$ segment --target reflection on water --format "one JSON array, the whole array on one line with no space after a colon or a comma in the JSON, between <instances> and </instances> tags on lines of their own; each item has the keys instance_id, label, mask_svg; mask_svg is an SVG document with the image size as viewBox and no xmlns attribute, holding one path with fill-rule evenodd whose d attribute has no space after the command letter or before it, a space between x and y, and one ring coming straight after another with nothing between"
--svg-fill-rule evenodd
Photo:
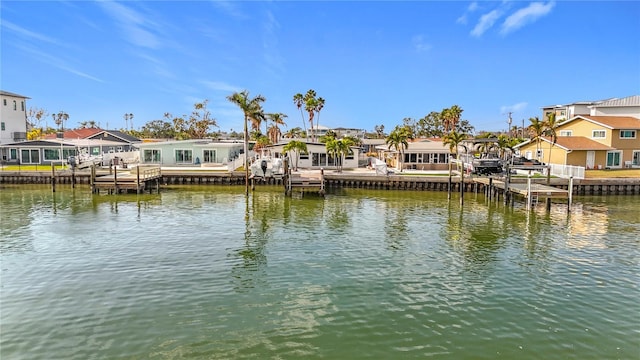
<instances>
[{"instance_id":1,"label":"reflection on water","mask_svg":"<svg viewBox=\"0 0 640 360\"><path fill-rule=\"evenodd\" d=\"M513 358L524 359L607 358L635 358L638 353L638 312L640 249L639 197L578 197L569 216L565 204L555 204L550 213L539 207L532 211L488 201L482 196L468 196L464 206L438 192L341 190L323 197L286 198L280 187L259 187L246 198L243 187L173 187L154 195L91 195L86 187L52 193L45 187L4 187L0 192L0 261L2 265L0 354L2 358L187 358L204 359L227 358Z\"/></svg>"}]
</instances>

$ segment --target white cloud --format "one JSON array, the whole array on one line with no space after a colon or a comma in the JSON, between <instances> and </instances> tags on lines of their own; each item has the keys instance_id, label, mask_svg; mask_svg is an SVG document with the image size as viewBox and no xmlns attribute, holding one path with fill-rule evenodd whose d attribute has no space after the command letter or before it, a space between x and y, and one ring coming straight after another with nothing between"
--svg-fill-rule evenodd
<instances>
[{"instance_id":1,"label":"white cloud","mask_svg":"<svg viewBox=\"0 0 640 360\"><path fill-rule=\"evenodd\" d=\"M200 82L212 90L217 91L228 93L238 92L242 91L242 89L236 86L228 84L224 82L218 81L212 81L204 80Z\"/></svg>"},{"instance_id":2,"label":"white cloud","mask_svg":"<svg viewBox=\"0 0 640 360\"><path fill-rule=\"evenodd\" d=\"M158 49L162 43L154 32L160 27L155 23L130 7L115 2L109 1L107 2L98 2L102 7L118 24L124 33L126 40L137 46L154 49Z\"/></svg>"},{"instance_id":3,"label":"white cloud","mask_svg":"<svg viewBox=\"0 0 640 360\"><path fill-rule=\"evenodd\" d=\"M486 31L493 26L498 19L502 16L502 12L497 9L486 14L482 15L479 21L471 32L471 36L479 37Z\"/></svg>"},{"instance_id":4,"label":"white cloud","mask_svg":"<svg viewBox=\"0 0 640 360\"><path fill-rule=\"evenodd\" d=\"M474 1L468 6L464 14L459 17L456 21L456 23L462 24L466 24L467 22L467 15L472 12L476 11L479 7L477 2Z\"/></svg>"},{"instance_id":5,"label":"white cloud","mask_svg":"<svg viewBox=\"0 0 640 360\"><path fill-rule=\"evenodd\" d=\"M412 43L414 47L417 52L422 52L430 50L433 47L428 43L426 42L423 35L417 35L412 38Z\"/></svg>"},{"instance_id":6,"label":"white cloud","mask_svg":"<svg viewBox=\"0 0 640 360\"><path fill-rule=\"evenodd\" d=\"M34 59L68 72L81 77L94 81L103 83L103 80L88 74L73 67L66 61L61 58L39 50L25 46L18 46L18 48L27 53L32 54Z\"/></svg>"},{"instance_id":7,"label":"white cloud","mask_svg":"<svg viewBox=\"0 0 640 360\"><path fill-rule=\"evenodd\" d=\"M58 45L61 45L58 41L45 35L31 31L10 22L3 19L2 23L2 27L12 31L24 37L28 37L34 39Z\"/></svg>"},{"instance_id":8,"label":"white cloud","mask_svg":"<svg viewBox=\"0 0 640 360\"><path fill-rule=\"evenodd\" d=\"M541 17L549 14L555 5L554 0L547 3L537 2L530 3L527 7L520 9L511 15L507 17L501 27L500 33L504 35L516 30L530 23L534 22Z\"/></svg>"},{"instance_id":9,"label":"white cloud","mask_svg":"<svg viewBox=\"0 0 640 360\"><path fill-rule=\"evenodd\" d=\"M501 114L505 114L510 112L517 113L522 111L527 108L528 103L526 102L521 102L511 105L509 105L501 106L500 111Z\"/></svg>"}]
</instances>

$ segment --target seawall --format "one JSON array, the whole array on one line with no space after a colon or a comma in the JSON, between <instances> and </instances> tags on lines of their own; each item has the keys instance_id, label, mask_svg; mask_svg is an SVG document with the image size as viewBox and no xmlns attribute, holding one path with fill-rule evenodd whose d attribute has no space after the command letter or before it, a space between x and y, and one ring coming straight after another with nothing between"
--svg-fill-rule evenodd
<instances>
[{"instance_id":1,"label":"seawall","mask_svg":"<svg viewBox=\"0 0 640 360\"><path fill-rule=\"evenodd\" d=\"M325 188L353 188L385 190L444 191L448 190L449 176L409 175L393 175L385 176L381 175L338 173L325 174ZM640 178L592 178L588 179L573 179L573 195L640 195ZM162 174L161 185L244 185L245 179L245 172L172 172ZM50 184L52 177L51 172L14 172L0 171L0 184ZM55 183L59 185L64 184L72 184L74 175L76 184L90 184L90 175L86 173L59 172L55 176ZM483 185L473 182L473 178L465 177L463 186L463 190L468 192L481 190ZM255 179L254 186L269 185L283 185L282 180L277 178L268 178L263 180ZM569 184L568 179L552 178L550 186L568 190ZM459 177L452 177L452 191L459 191L461 186ZM546 184L546 178L533 178L534 183ZM513 178L511 183L526 182L527 178Z\"/></svg>"}]
</instances>

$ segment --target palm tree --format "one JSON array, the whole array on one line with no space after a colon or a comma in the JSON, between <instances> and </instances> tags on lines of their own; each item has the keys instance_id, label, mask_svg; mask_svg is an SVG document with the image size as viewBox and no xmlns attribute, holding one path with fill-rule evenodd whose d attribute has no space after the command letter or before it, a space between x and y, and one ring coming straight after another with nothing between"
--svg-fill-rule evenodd
<instances>
[{"instance_id":1,"label":"palm tree","mask_svg":"<svg viewBox=\"0 0 640 360\"><path fill-rule=\"evenodd\" d=\"M265 115L274 125L268 129L266 133L267 133L274 144L278 142L281 133L278 125L285 125L284 119L288 115L281 113L269 113Z\"/></svg>"},{"instance_id":2,"label":"palm tree","mask_svg":"<svg viewBox=\"0 0 640 360\"><path fill-rule=\"evenodd\" d=\"M297 171L300 153L307 153L307 147L306 143L298 140L290 140L283 148L283 152L291 152L295 153L296 158L295 159L294 167L294 171Z\"/></svg>"},{"instance_id":3,"label":"palm tree","mask_svg":"<svg viewBox=\"0 0 640 360\"><path fill-rule=\"evenodd\" d=\"M454 154L457 159L458 157L458 147L463 141L467 139L467 134L458 132L454 130L446 134L443 138L443 144L449 146L450 153Z\"/></svg>"},{"instance_id":4,"label":"palm tree","mask_svg":"<svg viewBox=\"0 0 640 360\"><path fill-rule=\"evenodd\" d=\"M457 105L453 105L449 110L450 122L450 130L455 130L457 127L460 121L461 115L463 111L464 110Z\"/></svg>"},{"instance_id":5,"label":"palm tree","mask_svg":"<svg viewBox=\"0 0 640 360\"><path fill-rule=\"evenodd\" d=\"M401 172L402 172L402 160L404 156L404 151L408 146L408 141L413 138L412 134L411 134L409 129L405 126L401 127L396 125L396 128L386 137L385 142L389 149L394 148L399 155L397 159L398 164Z\"/></svg>"},{"instance_id":6,"label":"palm tree","mask_svg":"<svg viewBox=\"0 0 640 360\"><path fill-rule=\"evenodd\" d=\"M296 127L289 130L282 135L286 138L292 139L295 138L302 138L303 132L303 131L300 127Z\"/></svg>"},{"instance_id":7,"label":"palm tree","mask_svg":"<svg viewBox=\"0 0 640 360\"><path fill-rule=\"evenodd\" d=\"M549 136L551 140L551 146L549 150L548 161L548 165L551 161L551 152L553 148L557 141L557 133L556 131L561 121L556 120L556 112L552 112L547 115L547 119L544 124L545 126L545 135Z\"/></svg>"},{"instance_id":8,"label":"palm tree","mask_svg":"<svg viewBox=\"0 0 640 360\"><path fill-rule=\"evenodd\" d=\"M532 139L536 141L536 157L539 157L540 152L541 148L540 146L541 142L541 138L544 134L545 130L545 123L537 117L532 117L528 120L532 123L528 126L528 130L532 138Z\"/></svg>"},{"instance_id":9,"label":"palm tree","mask_svg":"<svg viewBox=\"0 0 640 360\"><path fill-rule=\"evenodd\" d=\"M337 172L342 172L342 167L343 161L345 156L351 153L351 146L353 145L351 140L347 138L341 139L329 138L325 144L326 148L328 154L334 157L335 161L336 167Z\"/></svg>"},{"instance_id":10,"label":"palm tree","mask_svg":"<svg viewBox=\"0 0 640 360\"><path fill-rule=\"evenodd\" d=\"M245 179L246 193L248 196L249 182L248 145L248 121L264 115L261 103L267 100L262 95L258 95L251 99L247 90L243 90L242 92L237 92L227 96L227 99L238 106L242 110L244 117L244 156Z\"/></svg>"},{"instance_id":11,"label":"palm tree","mask_svg":"<svg viewBox=\"0 0 640 360\"><path fill-rule=\"evenodd\" d=\"M301 113L302 121L305 133L307 132L306 127L306 119L305 121L302 105L305 104L304 96L300 93L298 93L293 96L293 101L296 106L300 111Z\"/></svg>"}]
</instances>

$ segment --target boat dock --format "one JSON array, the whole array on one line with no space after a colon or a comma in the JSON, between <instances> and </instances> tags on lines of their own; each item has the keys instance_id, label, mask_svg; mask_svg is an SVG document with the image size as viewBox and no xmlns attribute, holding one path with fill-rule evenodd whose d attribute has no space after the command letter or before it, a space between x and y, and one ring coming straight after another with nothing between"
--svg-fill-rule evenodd
<instances>
[{"instance_id":1,"label":"boat dock","mask_svg":"<svg viewBox=\"0 0 640 360\"><path fill-rule=\"evenodd\" d=\"M567 199L571 205L572 183L572 178L569 182L569 186L567 190L555 187L532 182L531 177L528 177L526 183L519 182L515 183L511 183L490 177L473 177L473 183L482 185L487 196L490 199L499 195L498 191L502 191L506 204L510 201L513 203L515 197L510 194L520 195L524 197L527 203L527 209L538 203L539 199L546 199L549 208L551 199Z\"/></svg>"},{"instance_id":2,"label":"boat dock","mask_svg":"<svg viewBox=\"0 0 640 360\"><path fill-rule=\"evenodd\" d=\"M160 181L162 177L160 166L137 166L132 169L120 169L113 167L108 175L97 175L94 167L91 168L91 175L90 182L92 193L100 193L101 190L105 190L111 194L116 194L122 191L134 191L138 194L147 191L151 193L154 189L159 193L160 185Z\"/></svg>"},{"instance_id":3,"label":"boat dock","mask_svg":"<svg viewBox=\"0 0 640 360\"><path fill-rule=\"evenodd\" d=\"M301 193L302 195L306 192L316 192L321 196L325 196L325 184L324 169L320 170L319 176L315 174L293 174L287 163L285 160L285 173L283 177L283 181L285 188L285 194L292 195L294 191Z\"/></svg>"}]
</instances>

